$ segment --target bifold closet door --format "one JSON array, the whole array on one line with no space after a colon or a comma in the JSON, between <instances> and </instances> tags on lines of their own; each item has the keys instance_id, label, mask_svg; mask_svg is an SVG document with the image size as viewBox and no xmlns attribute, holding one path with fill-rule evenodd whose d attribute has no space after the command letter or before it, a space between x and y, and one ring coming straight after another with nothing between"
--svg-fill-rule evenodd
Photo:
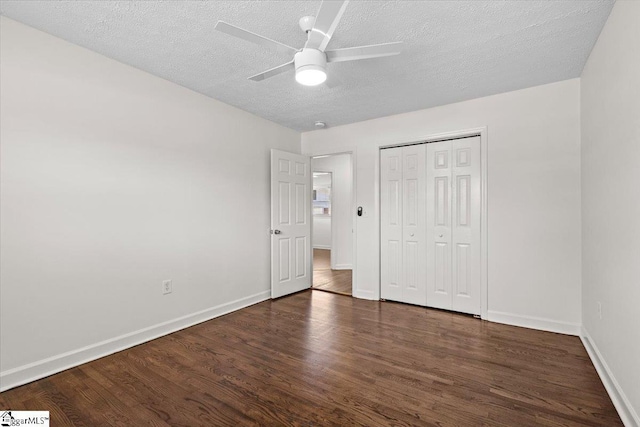
<instances>
[{"instance_id":1,"label":"bifold closet door","mask_svg":"<svg viewBox=\"0 0 640 427\"><path fill-rule=\"evenodd\" d=\"M396 301L402 301L402 286L403 282L402 263L402 148L393 148L381 150L381 210L380 214L381 224L381 298Z\"/></svg>"},{"instance_id":2,"label":"bifold closet door","mask_svg":"<svg viewBox=\"0 0 640 427\"><path fill-rule=\"evenodd\" d=\"M451 240L452 235L451 226L451 157L452 141L444 141L440 142L427 144L427 230L426 234L427 250L427 306L445 309L452 309L452 293Z\"/></svg>"},{"instance_id":3,"label":"bifold closet door","mask_svg":"<svg viewBox=\"0 0 640 427\"><path fill-rule=\"evenodd\" d=\"M481 311L480 290L480 218L481 196L480 169L480 137L473 137L427 144L426 184L427 188L427 229L426 233L427 255L427 305L429 306L480 315Z\"/></svg>"},{"instance_id":4,"label":"bifold closet door","mask_svg":"<svg viewBox=\"0 0 640 427\"><path fill-rule=\"evenodd\" d=\"M425 253L426 222L425 174L425 144L381 150L381 297L385 299L426 306L426 274Z\"/></svg>"}]
</instances>

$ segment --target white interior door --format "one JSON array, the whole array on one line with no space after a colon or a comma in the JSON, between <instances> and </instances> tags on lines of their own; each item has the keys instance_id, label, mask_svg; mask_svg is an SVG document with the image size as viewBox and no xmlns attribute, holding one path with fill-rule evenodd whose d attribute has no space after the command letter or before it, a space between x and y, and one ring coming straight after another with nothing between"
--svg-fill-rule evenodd
<instances>
[{"instance_id":1,"label":"white interior door","mask_svg":"<svg viewBox=\"0 0 640 427\"><path fill-rule=\"evenodd\" d=\"M403 167L403 233L402 238L404 283L402 297L402 302L420 305L426 305L426 268L425 261L426 257L425 246L426 221L425 202L425 144L402 147Z\"/></svg>"},{"instance_id":2,"label":"white interior door","mask_svg":"<svg viewBox=\"0 0 640 427\"><path fill-rule=\"evenodd\" d=\"M396 301L481 315L481 215L480 136L453 140L385 149L381 150L380 212L381 226L381 298Z\"/></svg>"},{"instance_id":3,"label":"white interior door","mask_svg":"<svg viewBox=\"0 0 640 427\"><path fill-rule=\"evenodd\" d=\"M473 137L427 144L427 279L427 306L481 315L481 277L480 224L481 214L480 137Z\"/></svg>"},{"instance_id":4,"label":"white interior door","mask_svg":"<svg viewBox=\"0 0 640 427\"><path fill-rule=\"evenodd\" d=\"M447 141L427 144L426 150L427 176L427 229L426 233L427 255L427 306L445 309L452 309L451 270L451 238L452 234L451 225L451 157L452 141Z\"/></svg>"},{"instance_id":5,"label":"white interior door","mask_svg":"<svg viewBox=\"0 0 640 427\"><path fill-rule=\"evenodd\" d=\"M402 148L392 148L381 150L381 210L380 214L381 222L381 298L396 301L402 301L403 272L402 241L403 230L402 225Z\"/></svg>"},{"instance_id":6,"label":"white interior door","mask_svg":"<svg viewBox=\"0 0 640 427\"><path fill-rule=\"evenodd\" d=\"M480 297L481 283L480 279L481 267L480 233L481 215L480 145L480 137L451 140L452 146L452 278L452 309L456 311L481 315L481 301Z\"/></svg>"},{"instance_id":7,"label":"white interior door","mask_svg":"<svg viewBox=\"0 0 640 427\"><path fill-rule=\"evenodd\" d=\"M311 180L310 159L304 156L272 149L271 156L271 297L276 298L296 292L310 287L312 282L311 257Z\"/></svg>"},{"instance_id":8,"label":"white interior door","mask_svg":"<svg viewBox=\"0 0 640 427\"><path fill-rule=\"evenodd\" d=\"M381 269L381 298L390 300L421 305L426 305L425 231L426 227L425 200L425 145L415 145L406 147L386 149L381 152Z\"/></svg>"}]
</instances>

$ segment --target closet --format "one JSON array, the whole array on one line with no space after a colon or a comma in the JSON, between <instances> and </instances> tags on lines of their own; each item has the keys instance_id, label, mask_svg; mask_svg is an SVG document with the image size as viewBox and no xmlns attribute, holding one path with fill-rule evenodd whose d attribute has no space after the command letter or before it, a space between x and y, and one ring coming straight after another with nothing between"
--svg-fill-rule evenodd
<instances>
[{"instance_id":1,"label":"closet","mask_svg":"<svg viewBox=\"0 0 640 427\"><path fill-rule=\"evenodd\" d=\"M383 299L480 315L481 311L480 291L481 287L480 214L481 208L480 153L480 136L452 140L381 149L381 189L380 193L381 213L381 295Z\"/></svg>"}]
</instances>

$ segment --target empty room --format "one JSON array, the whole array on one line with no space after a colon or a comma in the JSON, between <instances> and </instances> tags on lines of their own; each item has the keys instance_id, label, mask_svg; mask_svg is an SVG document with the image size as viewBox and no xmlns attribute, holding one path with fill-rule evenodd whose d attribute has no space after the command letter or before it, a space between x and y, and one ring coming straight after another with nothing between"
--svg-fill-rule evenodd
<instances>
[{"instance_id":1,"label":"empty room","mask_svg":"<svg viewBox=\"0 0 640 427\"><path fill-rule=\"evenodd\" d=\"M34 1L0 0L0 426L615 426L640 427L640 0L270 1Z\"/></svg>"}]
</instances>

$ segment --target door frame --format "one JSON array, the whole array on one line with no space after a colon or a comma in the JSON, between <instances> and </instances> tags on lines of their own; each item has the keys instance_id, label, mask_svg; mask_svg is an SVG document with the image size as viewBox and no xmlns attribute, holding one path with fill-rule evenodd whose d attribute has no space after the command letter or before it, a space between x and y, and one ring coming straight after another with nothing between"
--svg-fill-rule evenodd
<instances>
[{"instance_id":1,"label":"door frame","mask_svg":"<svg viewBox=\"0 0 640 427\"><path fill-rule=\"evenodd\" d=\"M476 136L480 136L480 157L481 203L480 237L481 263L481 295L480 299L481 303L481 318L488 321L488 178L488 128L486 126L456 131L433 134L421 138L413 139L410 141L398 141L394 143L385 144L378 146L378 161L377 166L378 174L378 192L377 196L378 202L378 211L377 220L379 247L381 247L381 226L380 215L382 207L379 202L380 198L381 185L380 180L382 175L378 172L381 170L381 150L389 148L420 144L429 143L452 139L457 139ZM379 271L378 295L381 295L381 271ZM381 267L381 251L378 249L378 266Z\"/></svg>"},{"instance_id":2,"label":"door frame","mask_svg":"<svg viewBox=\"0 0 640 427\"><path fill-rule=\"evenodd\" d=\"M356 277L357 273L356 262L357 236L357 212L356 189L356 158L355 151L341 151L337 152L325 153L313 155L309 155L311 167L311 174L313 174L313 160L316 158L321 158L344 154L349 154L351 161L352 186L351 193L351 206L352 228L352 284L351 295L353 298L356 285ZM311 248L313 253L313 216L312 214L311 229ZM333 205L333 189L335 172L331 169L332 175L332 207ZM312 282L311 286L313 289L313 254L312 252L311 260ZM334 222L332 216L332 245L333 247ZM311 206L313 202L311 194L309 202ZM333 253L330 260L333 268Z\"/></svg>"}]
</instances>

